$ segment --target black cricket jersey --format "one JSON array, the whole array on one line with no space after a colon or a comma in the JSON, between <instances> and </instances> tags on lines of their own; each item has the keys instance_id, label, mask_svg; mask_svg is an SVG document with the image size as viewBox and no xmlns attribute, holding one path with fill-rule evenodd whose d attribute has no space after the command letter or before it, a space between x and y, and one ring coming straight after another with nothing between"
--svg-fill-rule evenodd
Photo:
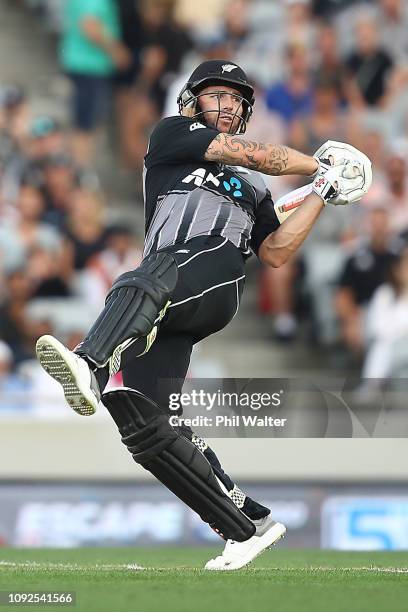
<instances>
[{"instance_id":1,"label":"black cricket jersey","mask_svg":"<svg viewBox=\"0 0 408 612\"><path fill-rule=\"evenodd\" d=\"M144 177L145 224L145 256L154 251L175 244L182 244L197 236L223 236L229 240L248 257L251 249L256 253L266 236L278 228L279 224L269 190L260 174L242 167L228 166L219 163L206 161L204 157L206 150L219 131L187 117L175 116L161 120L152 133L145 158Z\"/></svg>"}]
</instances>

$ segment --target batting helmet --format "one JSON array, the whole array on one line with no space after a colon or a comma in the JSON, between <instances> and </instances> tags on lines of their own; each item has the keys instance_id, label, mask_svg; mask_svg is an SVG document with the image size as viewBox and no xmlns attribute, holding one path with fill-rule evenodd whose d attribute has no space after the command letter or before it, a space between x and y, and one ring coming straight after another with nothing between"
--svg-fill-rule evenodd
<instances>
[{"instance_id":1,"label":"batting helmet","mask_svg":"<svg viewBox=\"0 0 408 612\"><path fill-rule=\"evenodd\" d=\"M202 89L211 85L225 85L236 89L242 94L242 112L240 116L237 111L232 114L234 120L236 116L239 120L235 133L245 133L247 123L252 115L253 105L255 101L254 93L254 89L248 81L246 74L239 66L226 60L209 60L202 63L194 70L189 79L182 89L177 99L180 114L204 120L205 112L221 112L219 99L218 109L202 112L199 104L200 92ZM230 124L233 125L234 121Z\"/></svg>"}]
</instances>

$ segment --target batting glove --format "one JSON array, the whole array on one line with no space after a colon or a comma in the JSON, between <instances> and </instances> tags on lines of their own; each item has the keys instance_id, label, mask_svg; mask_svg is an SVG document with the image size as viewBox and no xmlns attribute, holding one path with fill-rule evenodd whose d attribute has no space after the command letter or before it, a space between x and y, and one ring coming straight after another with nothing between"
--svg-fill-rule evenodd
<instances>
[{"instance_id":1,"label":"batting glove","mask_svg":"<svg viewBox=\"0 0 408 612\"><path fill-rule=\"evenodd\" d=\"M348 165L344 178L354 182L348 182L346 190L342 190L341 186L338 194L334 196L330 199L330 203L334 205L346 205L360 200L368 191L372 182L372 171L371 162L365 154L349 144L335 141L327 141L313 154L322 166L323 172L318 171L319 174L324 174L328 171L326 163L330 164L329 168L344 165Z\"/></svg>"},{"instance_id":2,"label":"batting glove","mask_svg":"<svg viewBox=\"0 0 408 612\"><path fill-rule=\"evenodd\" d=\"M319 173L315 178L312 185L312 190L323 199L325 204L329 203L333 205L347 205L353 203L361 198L361 192L364 181L362 173L362 165L356 160L350 160L345 164L332 166L323 173Z\"/></svg>"}]
</instances>

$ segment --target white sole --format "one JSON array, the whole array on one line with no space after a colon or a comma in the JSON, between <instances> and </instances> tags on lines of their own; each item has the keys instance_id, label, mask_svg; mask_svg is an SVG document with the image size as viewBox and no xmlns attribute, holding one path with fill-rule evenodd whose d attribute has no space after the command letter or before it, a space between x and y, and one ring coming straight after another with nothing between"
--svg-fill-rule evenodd
<instances>
[{"instance_id":1,"label":"white sole","mask_svg":"<svg viewBox=\"0 0 408 612\"><path fill-rule=\"evenodd\" d=\"M208 567L204 568L210 571L231 571L241 569L248 565L264 552L270 548L283 538L286 532L286 527L281 523L275 523L264 535L254 540L254 545L247 553L247 554L240 559L216 568Z\"/></svg>"},{"instance_id":2,"label":"white sole","mask_svg":"<svg viewBox=\"0 0 408 612\"><path fill-rule=\"evenodd\" d=\"M65 347L53 336L46 335L39 338L36 344L36 352L38 360L45 371L62 386L66 400L69 405L74 411L83 416L88 416L93 415L96 411L98 401L93 393L90 389L88 384L81 384L80 378L80 374L77 370L76 364L73 360L69 358L69 353Z\"/></svg>"}]
</instances>

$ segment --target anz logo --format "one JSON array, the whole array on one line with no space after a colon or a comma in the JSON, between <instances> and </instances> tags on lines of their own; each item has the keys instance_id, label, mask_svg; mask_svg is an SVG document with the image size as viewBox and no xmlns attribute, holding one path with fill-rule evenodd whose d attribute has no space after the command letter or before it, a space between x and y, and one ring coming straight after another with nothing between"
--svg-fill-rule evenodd
<instances>
[{"instance_id":1,"label":"anz logo","mask_svg":"<svg viewBox=\"0 0 408 612\"><path fill-rule=\"evenodd\" d=\"M240 180L234 176L227 180L220 181L219 178L224 176L224 172L215 175L210 172L208 172L203 168L198 168L182 180L183 183L189 184L193 182L195 186L200 187L204 184L213 185L217 187L223 186L224 190L234 197L238 198L244 196L241 190L242 184Z\"/></svg>"}]
</instances>

